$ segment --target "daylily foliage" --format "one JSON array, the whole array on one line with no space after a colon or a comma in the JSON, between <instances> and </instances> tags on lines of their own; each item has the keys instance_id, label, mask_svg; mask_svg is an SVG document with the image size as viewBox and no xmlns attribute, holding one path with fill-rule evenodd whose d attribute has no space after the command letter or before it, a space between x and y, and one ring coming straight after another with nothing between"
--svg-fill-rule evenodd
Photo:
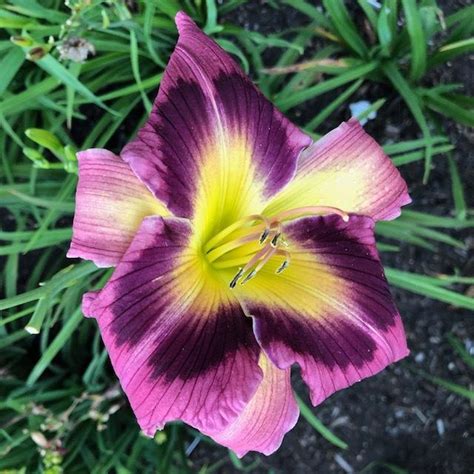
<instances>
[{"instance_id":1,"label":"daylily foliage","mask_svg":"<svg viewBox=\"0 0 474 474\"><path fill-rule=\"evenodd\" d=\"M344 123L315 143L270 104L228 55L182 12L175 18L180 35L148 121L119 156L101 148L79 152L79 180L73 239L68 256L93 260L98 266L116 266L113 276L101 291L84 295L83 312L96 318L115 371L144 432L151 436L168 421L181 419L242 456L250 450L271 454L298 419L298 410L290 384L291 365L298 364L314 405L343 388L376 373L409 353L400 317L392 301L374 241L374 220L397 218L401 206L410 202L405 182L378 145L355 120Z\"/></svg>"}]
</instances>

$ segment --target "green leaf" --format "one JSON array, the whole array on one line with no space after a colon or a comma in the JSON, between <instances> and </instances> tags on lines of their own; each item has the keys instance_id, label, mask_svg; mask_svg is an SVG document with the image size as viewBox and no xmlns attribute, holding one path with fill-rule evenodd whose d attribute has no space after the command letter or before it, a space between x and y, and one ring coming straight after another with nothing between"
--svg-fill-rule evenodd
<instances>
[{"instance_id":1,"label":"green leaf","mask_svg":"<svg viewBox=\"0 0 474 474\"><path fill-rule=\"evenodd\" d=\"M141 79L139 59L138 46L136 35L133 29L130 33L130 54L132 70L134 78L140 92L145 109L149 115L152 109L152 105L145 92L145 88L144 87Z\"/></svg>"},{"instance_id":2,"label":"green leaf","mask_svg":"<svg viewBox=\"0 0 474 474\"><path fill-rule=\"evenodd\" d=\"M219 38L215 40L219 45L229 53L233 54L238 57L242 64L242 66L246 74L248 74L250 69L249 64L247 58L240 48L234 43L225 39Z\"/></svg>"},{"instance_id":3,"label":"green leaf","mask_svg":"<svg viewBox=\"0 0 474 474\"><path fill-rule=\"evenodd\" d=\"M453 43L447 44L443 46L435 53L431 56L428 62L428 67L432 68L445 63L452 60L456 58L460 55L470 53L474 51L474 38L469 38L467 39L461 40Z\"/></svg>"},{"instance_id":4,"label":"green leaf","mask_svg":"<svg viewBox=\"0 0 474 474\"><path fill-rule=\"evenodd\" d=\"M34 384L48 367L54 358L66 343L75 330L83 320L83 316L80 308L78 308L68 319L55 338L42 355L33 368L28 377L26 383L30 386Z\"/></svg>"},{"instance_id":5,"label":"green leaf","mask_svg":"<svg viewBox=\"0 0 474 474\"><path fill-rule=\"evenodd\" d=\"M0 97L8 87L10 83L16 75L23 63L25 59L25 55L23 51L20 47L13 46L2 59L0 62L0 70L2 73L0 76Z\"/></svg>"},{"instance_id":6,"label":"green leaf","mask_svg":"<svg viewBox=\"0 0 474 474\"><path fill-rule=\"evenodd\" d=\"M417 3L415 0L402 0L402 4L406 18L407 28L411 45L411 62L410 77L412 81L417 81L422 78L426 70L427 52L427 39L424 32L421 18Z\"/></svg>"},{"instance_id":7,"label":"green leaf","mask_svg":"<svg viewBox=\"0 0 474 474\"><path fill-rule=\"evenodd\" d=\"M440 288L437 284L427 281L428 277L420 278L420 275L390 268L385 268L385 273L389 282L394 285L406 290L437 300L450 304L454 306L474 310L474 298L469 297L444 288Z\"/></svg>"},{"instance_id":8,"label":"green leaf","mask_svg":"<svg viewBox=\"0 0 474 474\"><path fill-rule=\"evenodd\" d=\"M210 34L221 31L222 27L217 24L217 19L218 15L216 1L214 0L206 0L206 23L204 27L205 34Z\"/></svg>"},{"instance_id":9,"label":"green leaf","mask_svg":"<svg viewBox=\"0 0 474 474\"><path fill-rule=\"evenodd\" d=\"M106 106L102 100L94 94L77 78L73 75L60 63L51 55L48 54L36 62L36 64L60 82L70 87L89 101L97 105L112 114L117 115L119 114Z\"/></svg>"},{"instance_id":10,"label":"green leaf","mask_svg":"<svg viewBox=\"0 0 474 474\"><path fill-rule=\"evenodd\" d=\"M389 20L390 11L388 7L384 5L381 10L378 16L377 23L377 33L380 44L385 57L390 57L390 48L393 38Z\"/></svg>"},{"instance_id":11,"label":"green leaf","mask_svg":"<svg viewBox=\"0 0 474 474\"><path fill-rule=\"evenodd\" d=\"M428 144L425 149L425 167L423 181L425 184L427 181L431 170L432 152L432 147L430 143L431 134L417 96L393 63L392 62L388 62L382 65L382 69L394 87L401 95L412 113L422 132L424 138Z\"/></svg>"},{"instance_id":12,"label":"green leaf","mask_svg":"<svg viewBox=\"0 0 474 474\"><path fill-rule=\"evenodd\" d=\"M311 4L303 0L282 0L282 3L290 6L298 10L306 15L315 21L320 25L326 27L330 27L330 22L326 16L319 10Z\"/></svg>"},{"instance_id":13,"label":"green leaf","mask_svg":"<svg viewBox=\"0 0 474 474\"><path fill-rule=\"evenodd\" d=\"M360 87L363 83L363 78L356 81L329 104L314 117L305 127L306 130L313 131L328 117L337 109L348 100L350 96L354 94Z\"/></svg>"},{"instance_id":14,"label":"green leaf","mask_svg":"<svg viewBox=\"0 0 474 474\"><path fill-rule=\"evenodd\" d=\"M371 62L366 64L352 68L348 71L338 76L327 80L301 91L296 92L289 96L282 98L276 97L275 102L278 108L283 111L286 111L304 102L343 85L347 83L364 77L378 68L378 62Z\"/></svg>"},{"instance_id":15,"label":"green leaf","mask_svg":"<svg viewBox=\"0 0 474 474\"><path fill-rule=\"evenodd\" d=\"M323 0L323 4L330 16L335 29L337 33L344 41L359 57L364 58L368 57L368 49L363 39L358 33L356 28L343 1L344 0Z\"/></svg>"},{"instance_id":16,"label":"green leaf","mask_svg":"<svg viewBox=\"0 0 474 474\"><path fill-rule=\"evenodd\" d=\"M452 156L448 156L448 162L450 171L452 192L454 202L456 211L456 215L458 219L462 220L466 219L467 213L467 207L464 195L464 192L460 176L458 170L457 165Z\"/></svg>"},{"instance_id":17,"label":"green leaf","mask_svg":"<svg viewBox=\"0 0 474 474\"><path fill-rule=\"evenodd\" d=\"M466 364L466 365L472 369L474 369L474 356L469 353L465 348L461 341L452 334L448 334L447 337L449 342L453 348L458 354Z\"/></svg>"},{"instance_id":18,"label":"green leaf","mask_svg":"<svg viewBox=\"0 0 474 474\"><path fill-rule=\"evenodd\" d=\"M373 30L377 32L377 28L378 18L373 5L366 0L358 0L358 3L361 8L364 12L371 25Z\"/></svg>"},{"instance_id":19,"label":"green leaf","mask_svg":"<svg viewBox=\"0 0 474 474\"><path fill-rule=\"evenodd\" d=\"M466 398L470 400L474 400L474 391L455 383L451 382L439 377L433 376L423 371L416 370L416 372L423 377L428 380L435 384L448 390L456 394Z\"/></svg>"},{"instance_id":20,"label":"green leaf","mask_svg":"<svg viewBox=\"0 0 474 474\"><path fill-rule=\"evenodd\" d=\"M300 409L301 414L310 425L320 434L328 441L335 446L342 449L347 449L348 447L347 443L342 440L333 433L314 415L312 411L303 401L299 396L295 394L295 398L297 402Z\"/></svg>"},{"instance_id":21,"label":"green leaf","mask_svg":"<svg viewBox=\"0 0 474 474\"><path fill-rule=\"evenodd\" d=\"M441 114L451 118L462 124L472 127L474 127L474 111L470 109L465 109L442 95L433 92L431 93L427 93L423 96L425 104L431 109Z\"/></svg>"}]
</instances>

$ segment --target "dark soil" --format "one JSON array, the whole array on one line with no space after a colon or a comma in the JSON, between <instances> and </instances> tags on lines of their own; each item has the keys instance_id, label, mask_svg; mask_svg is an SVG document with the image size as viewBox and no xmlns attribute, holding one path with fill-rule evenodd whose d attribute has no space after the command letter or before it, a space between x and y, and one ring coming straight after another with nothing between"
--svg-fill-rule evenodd
<instances>
[{"instance_id":1,"label":"dark soil","mask_svg":"<svg viewBox=\"0 0 474 474\"><path fill-rule=\"evenodd\" d=\"M472 372L454 352L446 337L451 332L474 350L474 324L468 312L394 288L393 293L406 327L411 354L408 358L377 375L334 395L314 410L315 414L350 446L344 452L324 440L302 417L294 430L286 436L280 449L270 457L253 454L244 457L246 464L257 459L261 462L252 472L295 473L369 472L374 473L391 472L388 463L413 473L470 473L474 471L474 424L473 407L469 401L426 380L415 372L420 369L428 373L467 387L473 383ZM429 274L438 273L472 275L474 268L474 254L440 245L436 253L402 244L399 254L386 253L382 256L385 265L405 270ZM428 186L422 184L423 166L421 162L405 166L400 170L408 183L413 201L411 208L443 216L449 216L453 208L448 166L444 156L434 157L434 166ZM389 97L388 104L366 128L379 142L394 141L420 137L418 128L403 104L390 89L382 86L360 92L360 98ZM292 10L276 11L265 3L251 2L232 14L229 20L251 30L270 33L307 24L307 19ZM444 119L443 126L456 148L454 155L464 183L468 204L472 207L474 180L473 131ZM472 58L464 57L451 65L440 68L426 80L439 83L462 82L466 85L465 93L472 93ZM190 456L194 466L201 466L221 458L225 451L200 445ZM302 119L311 117L329 100L325 97L292 112L296 123L305 123ZM337 119L324 124L318 132L326 132L350 116L345 106L338 111ZM438 1L439 6L447 13L467 4L460 1ZM464 240L471 250L474 246L474 237L458 232L455 237ZM307 393L295 369L294 385L299 393ZM222 473L239 472L229 464L220 469Z\"/></svg>"}]
</instances>

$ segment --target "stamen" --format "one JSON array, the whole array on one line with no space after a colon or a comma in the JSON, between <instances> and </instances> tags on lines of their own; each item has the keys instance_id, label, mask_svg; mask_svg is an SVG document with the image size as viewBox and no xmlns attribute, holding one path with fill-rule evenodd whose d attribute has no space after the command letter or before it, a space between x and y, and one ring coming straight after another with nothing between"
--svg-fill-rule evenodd
<instances>
[{"instance_id":1,"label":"stamen","mask_svg":"<svg viewBox=\"0 0 474 474\"><path fill-rule=\"evenodd\" d=\"M257 272L254 270L252 270L245 278L241 283L241 285L243 285L255 276Z\"/></svg>"},{"instance_id":2,"label":"stamen","mask_svg":"<svg viewBox=\"0 0 474 474\"><path fill-rule=\"evenodd\" d=\"M244 267L239 269L239 270L232 280L230 284L232 289L234 288L239 279L248 271L251 270L250 272L241 283L242 285L249 280L254 277L257 272L263 266L260 261L261 259L264 265L268 260L268 254L270 253L272 255L276 250L269 244L268 244L253 256L247 263Z\"/></svg>"},{"instance_id":3,"label":"stamen","mask_svg":"<svg viewBox=\"0 0 474 474\"><path fill-rule=\"evenodd\" d=\"M255 268L254 270L255 274L259 272L263 267L276 252L278 250L275 248L271 248L265 256L258 264Z\"/></svg>"},{"instance_id":4,"label":"stamen","mask_svg":"<svg viewBox=\"0 0 474 474\"><path fill-rule=\"evenodd\" d=\"M320 215L337 214L342 218L344 222L349 222L349 215L345 212L338 208L326 206L307 206L305 207L296 208L284 211L277 215L272 218L272 221L279 221L292 220L298 217L301 217L306 214L311 215Z\"/></svg>"},{"instance_id":5,"label":"stamen","mask_svg":"<svg viewBox=\"0 0 474 474\"><path fill-rule=\"evenodd\" d=\"M207 257L208 261L212 263L214 261L218 258L227 253L245 244L256 241L260 234L258 233L251 233L251 234L229 241L222 245L207 252Z\"/></svg>"},{"instance_id":6,"label":"stamen","mask_svg":"<svg viewBox=\"0 0 474 474\"><path fill-rule=\"evenodd\" d=\"M276 254L285 256L285 259L275 272L278 274L279 274L283 272L289 265L291 260L291 256L289 252L284 250L277 250Z\"/></svg>"},{"instance_id":7,"label":"stamen","mask_svg":"<svg viewBox=\"0 0 474 474\"><path fill-rule=\"evenodd\" d=\"M209 262L217 269L232 268L239 267L238 271L229 283L230 288L235 288L238 282L243 285L256 276L259 271L263 268L274 255L282 255L284 259L276 270L276 274L280 274L290 265L291 257L290 253L280 247L289 247L282 231L282 224L286 221L290 221L304 216L336 214L342 218L345 223L349 221L349 214L338 208L327 206L307 206L283 211L268 218L259 214L247 216L235 222L222 230L207 242L203 249ZM238 253L220 258L228 253L239 248ZM258 251L257 243L264 246Z\"/></svg>"},{"instance_id":8,"label":"stamen","mask_svg":"<svg viewBox=\"0 0 474 474\"><path fill-rule=\"evenodd\" d=\"M276 248L278 243L278 239L280 238L281 234L282 233L276 233L274 237L273 237L271 241L271 245Z\"/></svg>"},{"instance_id":9,"label":"stamen","mask_svg":"<svg viewBox=\"0 0 474 474\"><path fill-rule=\"evenodd\" d=\"M235 288L236 285L238 281L241 277L243 273L243 267L241 267L238 272L234 277L230 283L230 285L229 283L230 288Z\"/></svg>"},{"instance_id":10,"label":"stamen","mask_svg":"<svg viewBox=\"0 0 474 474\"><path fill-rule=\"evenodd\" d=\"M264 216L259 214L247 216L235 222L222 230L209 240L206 244L204 248L205 253L209 253L214 247L226 237L236 230L242 227L246 224L257 221L261 221L265 226L264 234L269 232L270 227L270 223L268 219Z\"/></svg>"},{"instance_id":11,"label":"stamen","mask_svg":"<svg viewBox=\"0 0 474 474\"><path fill-rule=\"evenodd\" d=\"M267 227L261 235L260 240L259 238L259 243L262 244L264 243L270 232L270 229Z\"/></svg>"}]
</instances>

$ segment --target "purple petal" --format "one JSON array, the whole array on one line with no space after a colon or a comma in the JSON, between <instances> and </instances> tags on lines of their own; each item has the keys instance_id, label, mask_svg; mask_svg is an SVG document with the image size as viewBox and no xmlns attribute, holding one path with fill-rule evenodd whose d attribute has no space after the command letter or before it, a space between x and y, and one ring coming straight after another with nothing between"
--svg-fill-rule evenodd
<instances>
[{"instance_id":1,"label":"purple petal","mask_svg":"<svg viewBox=\"0 0 474 474\"><path fill-rule=\"evenodd\" d=\"M299 152L311 143L311 139L284 118L248 79L230 56L200 30L187 15L181 12L175 17L180 35L178 43L167 67L149 119L134 141L127 145L121 155L156 196L163 201L174 214L181 217L190 217L200 212L206 214L212 200L209 196L200 197L212 185L223 204L230 203L243 212L258 212L248 207L274 194L293 177ZM232 178L241 185L227 186ZM225 220L226 216L217 214L214 220ZM235 220L242 216L236 210Z\"/></svg>"},{"instance_id":2,"label":"purple petal","mask_svg":"<svg viewBox=\"0 0 474 474\"><path fill-rule=\"evenodd\" d=\"M191 234L190 223L186 219L150 217L144 220L137 234L115 271L111 279L95 299L88 297L86 312L97 319L102 336L113 365L140 425L146 434L152 435L168 421L180 419L208 434L221 431L239 415L256 390L262 377L258 364L259 348L252 332L251 321L245 317L239 305L226 288L218 285L203 271L195 251L189 244Z\"/></svg>"},{"instance_id":3,"label":"purple petal","mask_svg":"<svg viewBox=\"0 0 474 474\"><path fill-rule=\"evenodd\" d=\"M289 224L285 227L284 234L291 257L291 262L287 270L279 275L271 274L272 269L268 268L253 280L241 294L247 313L255 317L255 332L259 342L271 360L282 370L296 362L301 366L303 378L310 387L312 401L316 405L333 393L377 372L408 354L402 322L392 300L374 242L373 222L370 218L352 215L347 224L337 215L324 217L304 218Z\"/></svg>"},{"instance_id":4,"label":"purple petal","mask_svg":"<svg viewBox=\"0 0 474 474\"><path fill-rule=\"evenodd\" d=\"M286 433L293 428L297 421L299 414L299 410L294 398L290 377L290 369L279 370L263 353L259 362L264 374L262 382L251 400L239 417L223 431L212 436L215 441L233 450L240 457L244 456L248 451L256 451L269 456L279 448Z\"/></svg>"},{"instance_id":5,"label":"purple petal","mask_svg":"<svg viewBox=\"0 0 474 474\"><path fill-rule=\"evenodd\" d=\"M73 226L73 237L67 256L71 258L78 257L94 261L97 266L104 267L116 265L128 247L143 218L149 215L168 215L169 213L152 195L134 174L126 163L110 151L103 149L91 149L78 153L79 169L79 179L76 195L76 207Z\"/></svg>"},{"instance_id":6,"label":"purple petal","mask_svg":"<svg viewBox=\"0 0 474 474\"><path fill-rule=\"evenodd\" d=\"M302 153L294 180L268 204L267 213L272 214L288 208L320 205L336 207L347 212L369 216L375 220L390 220L400 215L401 207L411 202L405 182L399 172L374 139L365 132L356 119L344 123L313 144Z\"/></svg>"}]
</instances>

